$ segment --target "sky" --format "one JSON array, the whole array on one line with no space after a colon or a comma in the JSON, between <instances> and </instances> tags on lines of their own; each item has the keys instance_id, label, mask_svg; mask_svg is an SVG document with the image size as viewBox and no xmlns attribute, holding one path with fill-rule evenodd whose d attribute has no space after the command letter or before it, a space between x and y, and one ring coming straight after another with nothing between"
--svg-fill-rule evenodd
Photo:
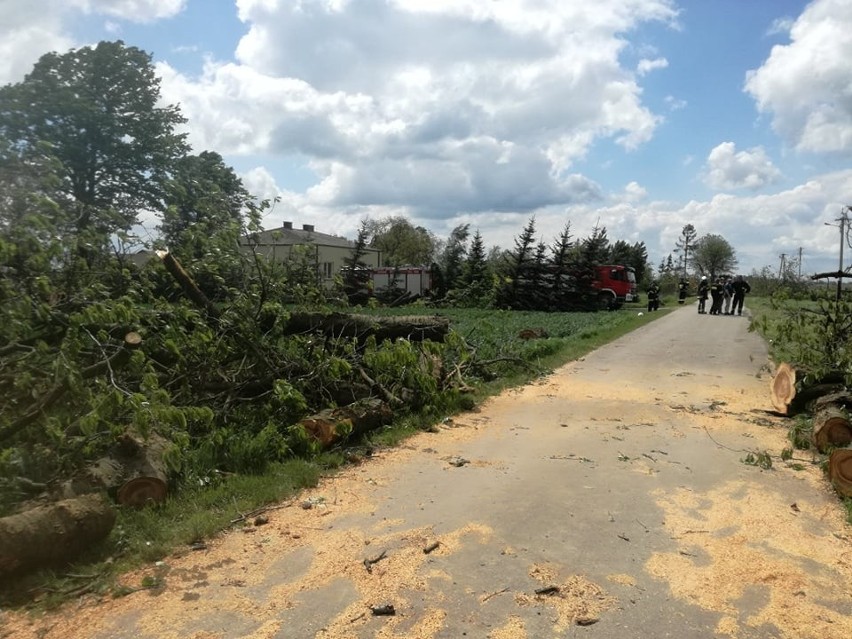
<instances>
[{"instance_id":1,"label":"sky","mask_svg":"<svg viewBox=\"0 0 852 639\"><path fill-rule=\"evenodd\" d=\"M742 274L802 255L802 274L838 269L840 237L837 221L852 199L852 0L238 0L0 0L0 84L20 82L42 54L118 39L153 54L164 103L180 105L193 152L218 151L257 197L280 198L263 222L266 228L313 223L318 231L353 238L362 219L402 215L444 239L460 223L480 231L486 244L508 248L533 215L540 239L550 244L569 221L575 238L586 237L597 224L606 228L610 239L645 243L654 266L672 252L685 224L693 224L698 234L721 234L735 248Z\"/></svg>"}]
</instances>

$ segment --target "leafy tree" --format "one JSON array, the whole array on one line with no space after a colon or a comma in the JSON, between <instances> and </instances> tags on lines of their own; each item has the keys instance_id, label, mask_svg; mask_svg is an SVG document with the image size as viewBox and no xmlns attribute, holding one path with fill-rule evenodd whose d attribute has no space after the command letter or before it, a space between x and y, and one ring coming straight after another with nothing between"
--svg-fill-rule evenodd
<instances>
[{"instance_id":1,"label":"leafy tree","mask_svg":"<svg viewBox=\"0 0 852 639\"><path fill-rule=\"evenodd\" d=\"M703 275L707 275L712 279L725 272L732 272L737 266L736 252L724 237L714 234L708 234L703 236L696 242L691 260L696 269Z\"/></svg>"},{"instance_id":2,"label":"leafy tree","mask_svg":"<svg viewBox=\"0 0 852 639\"><path fill-rule=\"evenodd\" d=\"M431 232L420 226L415 227L408 219L402 216L391 216L378 220L368 220L367 227L371 247L381 250L384 264L386 266L419 265L432 263L435 252L437 240Z\"/></svg>"},{"instance_id":3,"label":"leafy tree","mask_svg":"<svg viewBox=\"0 0 852 639\"><path fill-rule=\"evenodd\" d=\"M165 180L175 160L187 152L183 134L175 133L175 127L185 121L176 106L158 106L160 92L149 54L118 41L72 50L64 54L48 53L41 58L22 82L0 88L0 135L8 139L23 153L32 152L46 143L59 163L60 190L69 209L74 208L76 232L95 231L102 237L117 230L131 228L140 209L161 210Z\"/></svg>"},{"instance_id":4,"label":"leafy tree","mask_svg":"<svg viewBox=\"0 0 852 639\"><path fill-rule=\"evenodd\" d=\"M688 224L683 227L681 235L676 244L676 251L681 255L681 262L683 269L683 277L687 277L687 268L690 262L690 252L694 250L696 244L697 232L695 228L692 224Z\"/></svg>"},{"instance_id":5,"label":"leafy tree","mask_svg":"<svg viewBox=\"0 0 852 639\"><path fill-rule=\"evenodd\" d=\"M185 259L201 257L205 250L206 240L213 234L226 229L242 230L242 213L251 201L251 197L232 168L226 165L218 153L205 151L198 155L189 155L175 161L171 177L165 184L165 209L160 230L169 249Z\"/></svg>"}]
</instances>

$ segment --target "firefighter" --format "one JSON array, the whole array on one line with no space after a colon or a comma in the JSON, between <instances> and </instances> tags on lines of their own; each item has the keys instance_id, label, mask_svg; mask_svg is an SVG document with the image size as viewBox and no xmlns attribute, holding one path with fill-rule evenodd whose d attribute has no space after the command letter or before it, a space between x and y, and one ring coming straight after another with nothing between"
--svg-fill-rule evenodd
<instances>
[{"instance_id":1,"label":"firefighter","mask_svg":"<svg viewBox=\"0 0 852 639\"><path fill-rule=\"evenodd\" d=\"M721 313L724 294L724 285L721 277L717 277L710 286L710 294L712 302L709 314L714 315L720 315Z\"/></svg>"},{"instance_id":2,"label":"firefighter","mask_svg":"<svg viewBox=\"0 0 852 639\"><path fill-rule=\"evenodd\" d=\"M658 310L659 306L660 289L656 282L652 282L651 286L647 289L648 303L648 312L654 311Z\"/></svg>"},{"instance_id":3,"label":"firefighter","mask_svg":"<svg viewBox=\"0 0 852 639\"><path fill-rule=\"evenodd\" d=\"M681 278L678 285L678 305L684 305L688 292L688 282L683 278Z\"/></svg>"},{"instance_id":4,"label":"firefighter","mask_svg":"<svg viewBox=\"0 0 852 639\"><path fill-rule=\"evenodd\" d=\"M705 314L706 312L705 308L709 290L709 286L706 276L702 276L698 286L698 300L699 298L698 313L701 314Z\"/></svg>"},{"instance_id":5,"label":"firefighter","mask_svg":"<svg viewBox=\"0 0 852 639\"><path fill-rule=\"evenodd\" d=\"M733 295L733 289L732 284L733 280L731 276L724 276L723 281L723 314L732 316L733 312L731 309L731 302Z\"/></svg>"},{"instance_id":6,"label":"firefighter","mask_svg":"<svg viewBox=\"0 0 852 639\"><path fill-rule=\"evenodd\" d=\"M751 291L750 285L745 281L741 275L737 275L732 285L733 293L733 302L731 310L732 316L735 310L738 315L742 316L742 311L745 295Z\"/></svg>"}]
</instances>

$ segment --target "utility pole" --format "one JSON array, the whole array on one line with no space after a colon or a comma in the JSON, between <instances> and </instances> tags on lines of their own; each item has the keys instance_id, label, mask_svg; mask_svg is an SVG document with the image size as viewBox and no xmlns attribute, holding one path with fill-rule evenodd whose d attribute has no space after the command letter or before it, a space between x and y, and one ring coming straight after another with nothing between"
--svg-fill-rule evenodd
<instances>
[{"instance_id":1,"label":"utility pole","mask_svg":"<svg viewBox=\"0 0 852 639\"><path fill-rule=\"evenodd\" d=\"M844 252L845 236L846 225L848 221L847 213L850 207L847 207L842 210L841 216L838 220L840 227L840 243L839 260L837 284L836 301L841 301L842 291L843 253Z\"/></svg>"},{"instance_id":2,"label":"utility pole","mask_svg":"<svg viewBox=\"0 0 852 639\"><path fill-rule=\"evenodd\" d=\"M801 280L802 264L803 248L799 246L798 253L798 279Z\"/></svg>"},{"instance_id":3,"label":"utility pole","mask_svg":"<svg viewBox=\"0 0 852 639\"><path fill-rule=\"evenodd\" d=\"M783 274L784 276L784 271L786 255L787 254L783 253L779 256L780 258L780 264L779 268L778 279L782 279Z\"/></svg>"}]
</instances>

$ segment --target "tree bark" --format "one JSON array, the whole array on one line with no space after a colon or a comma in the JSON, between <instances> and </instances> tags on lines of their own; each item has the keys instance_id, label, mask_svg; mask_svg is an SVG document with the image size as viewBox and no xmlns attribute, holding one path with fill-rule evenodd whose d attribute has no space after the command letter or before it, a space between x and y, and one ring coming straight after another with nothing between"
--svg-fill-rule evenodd
<instances>
[{"instance_id":1,"label":"tree bark","mask_svg":"<svg viewBox=\"0 0 852 639\"><path fill-rule=\"evenodd\" d=\"M368 315L335 313L328 314L314 313L293 313L288 320L285 330L286 334L308 333L315 332L331 337L344 337L362 340L374 335L377 341L401 338L417 341L429 340L438 342L443 341L449 330L449 319L441 316L419 316L377 317Z\"/></svg>"},{"instance_id":2,"label":"tree bark","mask_svg":"<svg viewBox=\"0 0 852 639\"><path fill-rule=\"evenodd\" d=\"M34 508L25 512L0 519L0 577L4 577L42 566L63 564L72 560L82 552L107 536L115 523L115 512L100 495L87 495Z\"/></svg>"},{"instance_id":3,"label":"tree bark","mask_svg":"<svg viewBox=\"0 0 852 639\"><path fill-rule=\"evenodd\" d=\"M852 497L852 449L846 448L833 450L829 458L829 478L838 493L846 497Z\"/></svg>"},{"instance_id":4,"label":"tree bark","mask_svg":"<svg viewBox=\"0 0 852 639\"><path fill-rule=\"evenodd\" d=\"M835 406L826 406L816 413L813 418L813 441L819 452L824 453L831 447L844 447L852 443L852 428L848 415L842 410Z\"/></svg>"},{"instance_id":5,"label":"tree bark","mask_svg":"<svg viewBox=\"0 0 852 639\"><path fill-rule=\"evenodd\" d=\"M173 255L167 251L156 251L157 254L161 259L165 268L175 279L179 284L187 297L199 307L205 310L211 318L219 318L219 311L215 306L200 289L192 278Z\"/></svg>"},{"instance_id":6,"label":"tree bark","mask_svg":"<svg viewBox=\"0 0 852 639\"><path fill-rule=\"evenodd\" d=\"M120 444L121 454L114 459L122 468L121 481L116 493L116 499L119 504L135 507L141 507L154 503L160 503L165 500L168 490L168 474L164 455L171 446L171 442L159 435L153 433L145 440L126 434Z\"/></svg>"}]
</instances>

